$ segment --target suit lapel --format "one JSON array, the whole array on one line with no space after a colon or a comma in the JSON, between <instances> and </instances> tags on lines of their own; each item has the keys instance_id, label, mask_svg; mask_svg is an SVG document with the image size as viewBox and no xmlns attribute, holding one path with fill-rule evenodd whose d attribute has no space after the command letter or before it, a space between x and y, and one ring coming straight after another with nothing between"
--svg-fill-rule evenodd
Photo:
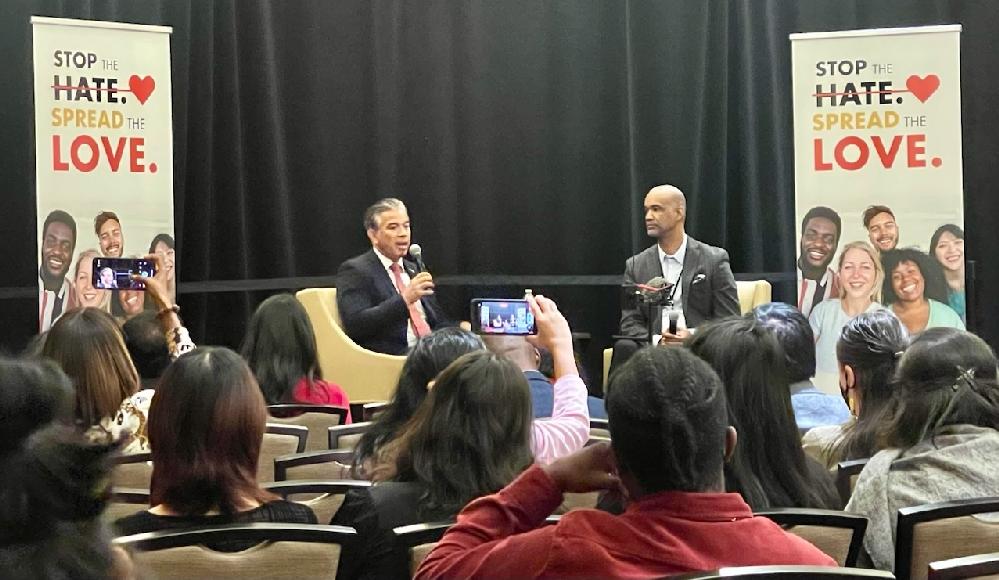
<instances>
[{"instance_id":1,"label":"suit lapel","mask_svg":"<svg viewBox=\"0 0 999 580\"><path fill-rule=\"evenodd\" d=\"M702 265L701 260L702 256L700 250L699 243L688 235L687 240L687 246L682 271L681 283L682 301L685 306L687 303L687 297L690 296L690 290L693 278L700 270Z\"/></svg>"},{"instance_id":2,"label":"suit lapel","mask_svg":"<svg viewBox=\"0 0 999 580\"><path fill-rule=\"evenodd\" d=\"M373 249L368 252L368 260L373 278L380 292L387 298L398 293L394 281L391 276L391 274L387 271Z\"/></svg>"}]
</instances>

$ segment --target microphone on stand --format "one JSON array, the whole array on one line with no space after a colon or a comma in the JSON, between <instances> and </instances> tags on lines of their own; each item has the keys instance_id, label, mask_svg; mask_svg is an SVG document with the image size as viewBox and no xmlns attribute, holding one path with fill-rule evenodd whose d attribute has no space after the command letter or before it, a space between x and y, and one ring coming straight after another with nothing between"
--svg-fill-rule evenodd
<instances>
[{"instance_id":1,"label":"microphone on stand","mask_svg":"<svg viewBox=\"0 0 999 580\"><path fill-rule=\"evenodd\" d=\"M422 249L420 245L415 243L410 246L409 250L409 254L416 264L419 271L422 272L428 271L422 258Z\"/></svg>"}]
</instances>

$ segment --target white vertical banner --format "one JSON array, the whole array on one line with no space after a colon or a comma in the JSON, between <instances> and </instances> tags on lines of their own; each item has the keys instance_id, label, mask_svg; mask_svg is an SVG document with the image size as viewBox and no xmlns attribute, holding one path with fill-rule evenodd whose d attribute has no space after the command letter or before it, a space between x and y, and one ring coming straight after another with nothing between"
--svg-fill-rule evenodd
<instances>
[{"instance_id":1,"label":"white vertical banner","mask_svg":"<svg viewBox=\"0 0 999 580\"><path fill-rule=\"evenodd\" d=\"M844 246L853 242L867 242L855 254L859 260L871 260L884 266L885 284L876 288L877 300L893 311L913 334L934 325L959 326L964 315L963 186L960 77L960 25L791 34L794 126L796 219L798 230L798 308L812 316L813 327L822 326L824 314L832 332L830 306L821 303L846 297L847 285L861 286L851 273L849 282L839 258ZM920 278L917 283L900 263L914 264Z\"/></svg>"},{"instance_id":2,"label":"white vertical banner","mask_svg":"<svg viewBox=\"0 0 999 580\"><path fill-rule=\"evenodd\" d=\"M140 257L153 251L162 254L175 292L173 205L173 160L170 46L171 27L32 17L33 37L37 216L39 247L39 329L44 331L65 311L78 306L99 307L124 318L144 308L143 292L94 290L91 269L94 257Z\"/></svg>"}]
</instances>

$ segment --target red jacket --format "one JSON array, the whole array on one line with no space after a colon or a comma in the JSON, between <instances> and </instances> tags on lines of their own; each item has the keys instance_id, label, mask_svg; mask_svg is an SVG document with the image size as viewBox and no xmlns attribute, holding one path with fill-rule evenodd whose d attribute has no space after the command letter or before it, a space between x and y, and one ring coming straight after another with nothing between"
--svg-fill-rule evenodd
<instances>
[{"instance_id":1,"label":"red jacket","mask_svg":"<svg viewBox=\"0 0 999 580\"><path fill-rule=\"evenodd\" d=\"M343 407L347 409L345 424L350 424L352 421L348 397L340 386L318 379L313 379L311 390L308 383L307 378L303 377L293 388L292 396L295 402L304 404L331 405Z\"/></svg>"},{"instance_id":2,"label":"red jacket","mask_svg":"<svg viewBox=\"0 0 999 580\"><path fill-rule=\"evenodd\" d=\"M653 577L734 566L761 565L836 565L834 560L806 541L784 531L769 519L754 516L740 495L733 493L664 492L647 496L631 504L620 517L596 510L576 510L564 515L556 525L539 527L562 501L562 493L544 470L534 465L501 492L471 502L458 516L458 523L450 529L416 572L419 579L476 577L521 578L578 576L597 577Z\"/></svg>"}]
</instances>

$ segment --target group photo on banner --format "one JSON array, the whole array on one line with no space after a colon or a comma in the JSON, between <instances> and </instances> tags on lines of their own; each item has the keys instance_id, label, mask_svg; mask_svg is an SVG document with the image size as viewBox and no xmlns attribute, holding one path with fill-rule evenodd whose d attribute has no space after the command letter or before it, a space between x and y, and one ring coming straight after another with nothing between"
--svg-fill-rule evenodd
<instances>
[{"instance_id":1,"label":"group photo on banner","mask_svg":"<svg viewBox=\"0 0 999 580\"><path fill-rule=\"evenodd\" d=\"M911 336L933 327L965 328L967 318L963 204L960 80L960 25L913 28L792 34L796 221L799 225L797 258L797 308L808 317L816 337L817 386L838 393L837 339L846 322L862 313L884 309L897 317Z\"/></svg>"},{"instance_id":2,"label":"group photo on banner","mask_svg":"<svg viewBox=\"0 0 999 580\"><path fill-rule=\"evenodd\" d=\"M65 312L76 307L96 307L124 320L152 307L134 276L152 274L152 265L142 257L155 253L166 272L170 294L176 295L175 246L173 210L173 159L169 27L33 17L36 153L36 188L39 250L39 331L46 331Z\"/></svg>"}]
</instances>

